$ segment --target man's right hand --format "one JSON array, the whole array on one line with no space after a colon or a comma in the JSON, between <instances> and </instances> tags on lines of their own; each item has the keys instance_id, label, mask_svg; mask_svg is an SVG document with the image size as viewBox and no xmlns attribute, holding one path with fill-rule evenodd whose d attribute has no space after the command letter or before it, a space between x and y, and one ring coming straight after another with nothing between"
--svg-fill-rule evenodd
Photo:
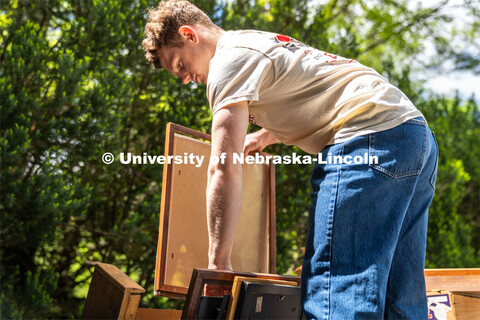
<instances>
[{"instance_id":1,"label":"man's right hand","mask_svg":"<svg viewBox=\"0 0 480 320\"><path fill-rule=\"evenodd\" d=\"M281 142L275 136L265 129L262 129L255 132L246 135L243 151L245 156L252 152L259 152L263 151L263 149L269 145Z\"/></svg>"}]
</instances>

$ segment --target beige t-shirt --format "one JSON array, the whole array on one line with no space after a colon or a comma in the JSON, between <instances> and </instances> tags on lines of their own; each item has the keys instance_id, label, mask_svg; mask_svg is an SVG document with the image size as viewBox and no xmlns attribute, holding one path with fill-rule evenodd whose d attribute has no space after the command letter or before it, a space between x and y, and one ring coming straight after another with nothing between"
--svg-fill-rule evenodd
<instances>
[{"instance_id":1,"label":"beige t-shirt","mask_svg":"<svg viewBox=\"0 0 480 320\"><path fill-rule=\"evenodd\" d=\"M348 59L315 49L289 37L260 31L244 30L225 32L218 42L215 55L210 62L207 90L207 95L214 115L218 110L236 102L248 101L250 120L266 129L287 145L296 145L305 151L314 154L322 151L325 145L344 142L354 137L392 128L410 119L423 116L402 92L391 84L376 71L363 65L352 59Z\"/></svg>"}]
</instances>

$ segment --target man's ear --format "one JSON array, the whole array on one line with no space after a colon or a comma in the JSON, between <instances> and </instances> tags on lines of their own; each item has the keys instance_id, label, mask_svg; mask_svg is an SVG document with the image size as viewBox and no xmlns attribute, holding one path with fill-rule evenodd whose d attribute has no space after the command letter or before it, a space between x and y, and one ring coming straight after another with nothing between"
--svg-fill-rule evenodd
<instances>
[{"instance_id":1,"label":"man's ear","mask_svg":"<svg viewBox=\"0 0 480 320\"><path fill-rule=\"evenodd\" d=\"M182 25L179 29L179 32L182 37L186 37L187 39L197 43L199 39L196 30L191 26L186 25Z\"/></svg>"}]
</instances>

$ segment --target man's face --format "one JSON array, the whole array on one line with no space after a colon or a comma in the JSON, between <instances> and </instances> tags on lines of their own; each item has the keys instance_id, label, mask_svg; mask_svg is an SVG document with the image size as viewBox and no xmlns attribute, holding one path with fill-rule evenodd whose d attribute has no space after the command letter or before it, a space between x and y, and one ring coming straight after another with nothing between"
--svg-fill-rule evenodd
<instances>
[{"instance_id":1,"label":"man's face","mask_svg":"<svg viewBox=\"0 0 480 320\"><path fill-rule=\"evenodd\" d=\"M208 56L208 51L204 46L204 42L199 39L198 35L192 27L181 27L179 31L182 38L183 46L181 47L163 47L157 51L158 56L162 67L174 75L180 77L183 83L187 84L191 81L207 84L209 64L211 57Z\"/></svg>"}]
</instances>

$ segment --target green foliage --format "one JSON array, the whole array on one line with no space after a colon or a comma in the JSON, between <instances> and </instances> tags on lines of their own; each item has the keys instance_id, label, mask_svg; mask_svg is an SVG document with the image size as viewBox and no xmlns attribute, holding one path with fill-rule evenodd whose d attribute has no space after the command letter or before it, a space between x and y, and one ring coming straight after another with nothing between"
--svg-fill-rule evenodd
<instances>
[{"instance_id":1,"label":"green foliage","mask_svg":"<svg viewBox=\"0 0 480 320\"><path fill-rule=\"evenodd\" d=\"M479 236L480 222L478 212L480 204L479 194L480 186L480 168L478 164L480 157L480 111L477 103L472 100L463 102L458 99L447 99L443 97L434 97L419 106L430 121L430 126L435 133L438 142L440 155L438 166L438 174L434 200L431 206L429 221L427 253L427 266L434 267L475 267L480 264L479 247L480 240Z\"/></svg>"},{"instance_id":2,"label":"green foliage","mask_svg":"<svg viewBox=\"0 0 480 320\"><path fill-rule=\"evenodd\" d=\"M53 312L55 307L53 299L49 294L55 290L56 279L53 270L42 270L38 269L34 275L30 270L22 278L17 267L12 274L3 279L1 296L0 309L3 319L40 318L48 318ZM19 285L22 286L20 290L14 288ZM23 281L17 282L20 277Z\"/></svg>"},{"instance_id":3,"label":"green foliage","mask_svg":"<svg viewBox=\"0 0 480 320\"><path fill-rule=\"evenodd\" d=\"M104 165L100 158L105 151L117 155L121 152L162 154L166 122L173 122L209 132L211 117L203 86L193 84L186 86L163 71L154 71L145 61L141 47L146 8L155 6L157 1L103 0L14 0L1 2L0 10L0 223L0 310L2 318L80 318L93 268L91 261L114 263L146 289L142 304L152 308L178 306L180 302L152 296L161 188L162 167L157 165L123 165L116 161L110 165ZM479 247L479 110L477 102L426 94L420 85L411 80L411 59L423 49L423 40L430 36L441 49L448 39L440 35L439 28L448 18L441 9L445 2L431 9L409 9L406 1L326 1L315 7L307 0L193 1L225 29L243 29L252 28L287 34L318 48L358 60L377 69L403 90L425 114L437 136L441 153L435 197L431 207L427 258L428 267L478 267ZM309 178L312 167L283 165L276 168L277 216L277 264L279 273L290 273L301 264L308 220ZM468 70L478 68L478 61L466 54L442 50L442 58L453 58ZM275 154L289 154L299 149L277 145L266 150ZM465 30L466 37L474 38L476 28ZM470 4L472 15L479 11L474 4Z\"/></svg>"}]
</instances>

